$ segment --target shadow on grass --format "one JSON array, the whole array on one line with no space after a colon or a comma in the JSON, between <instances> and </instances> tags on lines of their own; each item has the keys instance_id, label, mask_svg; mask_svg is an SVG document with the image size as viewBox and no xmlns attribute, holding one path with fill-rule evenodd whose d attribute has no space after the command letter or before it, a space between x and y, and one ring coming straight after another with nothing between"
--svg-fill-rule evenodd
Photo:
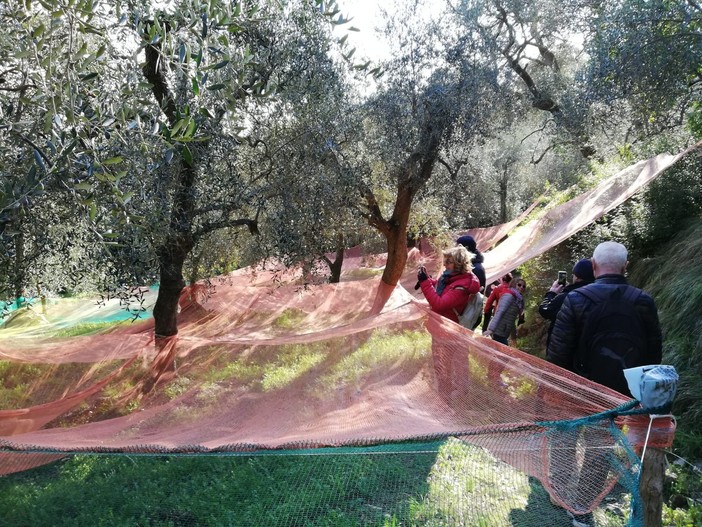
<instances>
[{"instance_id":1,"label":"shadow on grass","mask_svg":"<svg viewBox=\"0 0 702 527\"><path fill-rule=\"evenodd\" d=\"M511 511L509 517L512 525L522 527L552 525L560 525L567 526L572 525L571 518L564 509L551 503L549 496L547 492L537 479L530 477L529 483L530 490L525 508L516 508Z\"/></svg>"}]
</instances>

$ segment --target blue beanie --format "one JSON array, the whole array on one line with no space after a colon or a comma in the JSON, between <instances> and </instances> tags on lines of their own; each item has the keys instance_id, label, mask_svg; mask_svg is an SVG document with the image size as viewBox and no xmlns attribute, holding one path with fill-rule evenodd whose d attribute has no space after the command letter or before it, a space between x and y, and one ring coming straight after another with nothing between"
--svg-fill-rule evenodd
<instances>
[{"instance_id":1,"label":"blue beanie","mask_svg":"<svg viewBox=\"0 0 702 527\"><path fill-rule=\"evenodd\" d=\"M591 282L595 280L592 264L589 259L581 259L573 266L572 274L581 279L585 281Z\"/></svg>"},{"instance_id":2,"label":"blue beanie","mask_svg":"<svg viewBox=\"0 0 702 527\"><path fill-rule=\"evenodd\" d=\"M463 246L471 252L475 252L477 248L476 243L473 237L469 235L465 235L460 237L456 240L456 243Z\"/></svg>"}]
</instances>

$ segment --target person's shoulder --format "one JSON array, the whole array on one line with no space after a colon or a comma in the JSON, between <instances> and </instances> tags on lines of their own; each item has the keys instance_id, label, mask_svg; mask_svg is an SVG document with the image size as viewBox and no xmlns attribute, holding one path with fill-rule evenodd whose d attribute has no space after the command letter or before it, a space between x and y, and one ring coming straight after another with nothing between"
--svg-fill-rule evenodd
<instances>
[{"instance_id":1,"label":"person's shoulder","mask_svg":"<svg viewBox=\"0 0 702 527\"><path fill-rule=\"evenodd\" d=\"M466 288L473 287L474 283L478 283L478 277L472 272L462 273L462 274L458 275L454 282L455 287L462 287Z\"/></svg>"},{"instance_id":2,"label":"person's shoulder","mask_svg":"<svg viewBox=\"0 0 702 527\"><path fill-rule=\"evenodd\" d=\"M629 286L638 291L637 302L648 305L655 306L655 302L654 298L650 294L643 290L639 288L635 288L634 286Z\"/></svg>"},{"instance_id":3,"label":"person's shoulder","mask_svg":"<svg viewBox=\"0 0 702 527\"><path fill-rule=\"evenodd\" d=\"M578 282L572 283L566 286L562 292L562 294L567 294L574 290L582 288L592 284L594 282L590 282L580 281Z\"/></svg>"}]
</instances>

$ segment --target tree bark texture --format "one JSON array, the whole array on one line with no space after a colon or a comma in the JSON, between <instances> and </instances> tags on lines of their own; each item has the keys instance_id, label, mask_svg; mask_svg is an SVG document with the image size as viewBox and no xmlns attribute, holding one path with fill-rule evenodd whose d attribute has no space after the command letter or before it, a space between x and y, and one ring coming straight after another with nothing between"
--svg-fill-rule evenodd
<instances>
[{"instance_id":1,"label":"tree bark texture","mask_svg":"<svg viewBox=\"0 0 702 527\"><path fill-rule=\"evenodd\" d=\"M193 151L190 161L182 155L179 169L173 168L174 184L174 197L171 205L168 231L161 246L156 249L159 261L160 278L159 293L153 313L155 324L155 333L157 337L167 337L177 334L177 316L180 294L185 286L183 271L185 259L194 246L192 229L195 207L195 186L197 178L197 157ZM146 60L142 70L146 79L152 84L152 92L168 120L170 126L174 126L180 116L168 83L164 63L165 59L161 56L159 43L147 45L145 49Z\"/></svg>"},{"instance_id":2,"label":"tree bark texture","mask_svg":"<svg viewBox=\"0 0 702 527\"><path fill-rule=\"evenodd\" d=\"M327 259L327 264L330 270L330 283L339 283L344 259L344 249L343 245L336 249L335 258L333 262Z\"/></svg>"},{"instance_id":3,"label":"tree bark texture","mask_svg":"<svg viewBox=\"0 0 702 527\"><path fill-rule=\"evenodd\" d=\"M661 527L662 523L663 490L665 474L666 462L665 451L655 448L648 448L645 453L642 470L639 489L642 503L644 523L644 527Z\"/></svg>"}]
</instances>

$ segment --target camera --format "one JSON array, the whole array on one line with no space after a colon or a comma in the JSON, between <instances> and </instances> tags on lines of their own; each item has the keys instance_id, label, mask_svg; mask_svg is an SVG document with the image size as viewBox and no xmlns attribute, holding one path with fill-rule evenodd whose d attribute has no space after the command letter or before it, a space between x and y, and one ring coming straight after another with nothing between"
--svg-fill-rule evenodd
<instances>
[{"instance_id":1,"label":"camera","mask_svg":"<svg viewBox=\"0 0 702 527\"><path fill-rule=\"evenodd\" d=\"M567 272L565 271L559 271L558 274L558 283L562 285L565 285L567 280Z\"/></svg>"}]
</instances>

